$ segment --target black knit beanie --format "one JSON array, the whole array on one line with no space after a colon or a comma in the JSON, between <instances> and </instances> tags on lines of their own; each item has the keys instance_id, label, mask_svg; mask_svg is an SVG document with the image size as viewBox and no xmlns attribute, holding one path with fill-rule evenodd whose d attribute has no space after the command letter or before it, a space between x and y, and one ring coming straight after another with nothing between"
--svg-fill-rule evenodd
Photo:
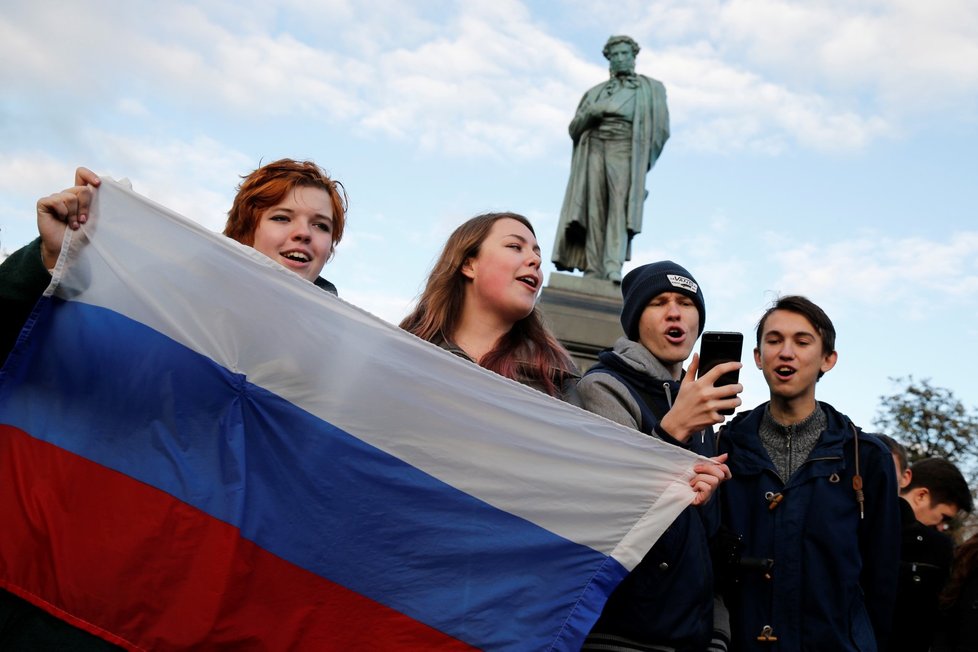
<instances>
[{"instance_id":1,"label":"black knit beanie","mask_svg":"<svg viewBox=\"0 0 978 652\"><path fill-rule=\"evenodd\" d=\"M637 342L639 338L638 326L640 318L648 303L656 296L664 292L675 292L691 297L699 313L699 332L697 336L703 332L705 325L705 300L701 287L686 269L671 261L662 261L641 266L630 271L623 279L621 286L624 301L621 314L621 323L627 338Z\"/></svg>"}]
</instances>

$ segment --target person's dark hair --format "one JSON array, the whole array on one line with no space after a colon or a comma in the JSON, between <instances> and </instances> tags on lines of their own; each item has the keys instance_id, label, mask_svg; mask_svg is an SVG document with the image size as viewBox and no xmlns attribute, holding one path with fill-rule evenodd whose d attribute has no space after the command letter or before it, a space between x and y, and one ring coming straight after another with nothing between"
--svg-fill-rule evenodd
<instances>
[{"instance_id":1,"label":"person's dark hair","mask_svg":"<svg viewBox=\"0 0 978 652\"><path fill-rule=\"evenodd\" d=\"M891 454L896 456L898 460L901 474L907 471L909 464L909 458L905 447L890 436L883 434L878 434L877 436L887 447L890 450Z\"/></svg>"},{"instance_id":2,"label":"person's dark hair","mask_svg":"<svg viewBox=\"0 0 978 652\"><path fill-rule=\"evenodd\" d=\"M299 161L291 159L281 159L262 166L243 177L230 210L224 231L225 235L245 245L253 246L260 215L265 210L279 203L287 193L297 187L310 187L323 189L329 195L333 213L331 257L343 234L348 203L348 199L343 185L330 177L322 168L310 161Z\"/></svg>"},{"instance_id":3,"label":"person's dark hair","mask_svg":"<svg viewBox=\"0 0 978 652\"><path fill-rule=\"evenodd\" d=\"M455 330L461 318L466 286L470 281L461 271L467 260L478 255L481 245L496 222L501 219L513 219L523 224L536 235L528 219L518 214L505 212L485 214L471 218L456 229L448 239L441 254L432 269L414 310L400 322L400 327L428 341L453 341ZM538 310L534 308L530 314L516 322L494 349L477 361L480 366L517 381L521 372L541 383L551 395L558 396L561 390L555 383L555 371L557 376L574 374L574 366L570 356L545 325Z\"/></svg>"},{"instance_id":4,"label":"person's dark hair","mask_svg":"<svg viewBox=\"0 0 978 652\"><path fill-rule=\"evenodd\" d=\"M933 504L951 504L966 512L971 512L973 508L973 500L967 482L957 467L948 460L938 457L932 457L915 462L910 468L912 475L910 483L900 491L902 495L922 486L928 490Z\"/></svg>"},{"instance_id":5,"label":"person's dark hair","mask_svg":"<svg viewBox=\"0 0 978 652\"><path fill-rule=\"evenodd\" d=\"M628 44L631 48L634 56L637 56L640 50L640 47L635 40L628 36L624 35L610 36L602 51L605 58L608 59L611 48L615 45L622 43Z\"/></svg>"},{"instance_id":6,"label":"person's dark hair","mask_svg":"<svg viewBox=\"0 0 978 652\"><path fill-rule=\"evenodd\" d=\"M973 573L978 572L978 533L956 548L950 577L940 597L940 604L945 607L950 607L957 602L964 584Z\"/></svg>"},{"instance_id":7,"label":"person's dark hair","mask_svg":"<svg viewBox=\"0 0 978 652\"><path fill-rule=\"evenodd\" d=\"M835 351L836 332L833 324L825 312L817 305L807 298L799 295L789 295L778 298L767 310L762 316L758 323L756 331L756 346L760 348L766 319L775 311L782 310L796 313L806 318L817 331L822 340L823 355L829 355ZM819 371L818 378L822 377L825 372Z\"/></svg>"}]
</instances>

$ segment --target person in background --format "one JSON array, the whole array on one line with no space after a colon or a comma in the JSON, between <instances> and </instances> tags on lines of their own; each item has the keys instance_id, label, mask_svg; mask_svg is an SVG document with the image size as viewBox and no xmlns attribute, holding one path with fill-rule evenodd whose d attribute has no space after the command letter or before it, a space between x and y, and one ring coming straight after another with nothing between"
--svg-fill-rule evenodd
<instances>
[{"instance_id":1,"label":"person in background","mask_svg":"<svg viewBox=\"0 0 978 652\"><path fill-rule=\"evenodd\" d=\"M942 612L931 652L978 652L978 533L959 546L955 553L950 580L940 597Z\"/></svg>"},{"instance_id":2,"label":"person in background","mask_svg":"<svg viewBox=\"0 0 978 652\"><path fill-rule=\"evenodd\" d=\"M598 364L589 369L578 385L581 407L673 445L710 457L716 455L712 427L725 419L718 411L739 406L741 385L713 387L721 374L741 368L740 362L724 362L697 380L698 359L695 354L687 372L682 369L705 325L705 298L701 287L686 269L671 261L660 261L635 268L623 278L621 322L624 332L611 349L600 352ZM724 650L729 641L729 624L722 603L716 602L709 540L718 525L717 500L686 508L610 597L582 650ZM701 480L713 487L730 475L722 457L715 457L716 464L698 465Z\"/></svg>"},{"instance_id":3,"label":"person in background","mask_svg":"<svg viewBox=\"0 0 978 652\"><path fill-rule=\"evenodd\" d=\"M897 490L900 491L910 482L911 474L909 467L909 460L907 452L904 446L888 435L878 434L877 436L887 447L890 451L894 462L897 480Z\"/></svg>"},{"instance_id":4,"label":"person in background","mask_svg":"<svg viewBox=\"0 0 978 652\"><path fill-rule=\"evenodd\" d=\"M910 467L908 484L900 490L900 502L902 526L899 578L890 649L911 652L927 652L936 631L939 615L938 598L950 575L953 552L953 543L950 537L935 529L956 517L961 511L970 512L974 506L967 483L958 468L946 459L933 457L918 461Z\"/></svg>"}]
</instances>

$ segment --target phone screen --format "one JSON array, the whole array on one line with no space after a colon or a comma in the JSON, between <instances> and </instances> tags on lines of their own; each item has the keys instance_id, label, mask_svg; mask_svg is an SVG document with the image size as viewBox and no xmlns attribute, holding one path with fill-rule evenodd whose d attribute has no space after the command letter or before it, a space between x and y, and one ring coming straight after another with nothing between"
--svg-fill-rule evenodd
<instances>
[{"instance_id":1,"label":"phone screen","mask_svg":"<svg viewBox=\"0 0 978 652\"><path fill-rule=\"evenodd\" d=\"M738 332L727 332L707 331L702 334L698 374L696 376L701 377L710 371L715 366L724 362L741 360L743 341L743 335ZM715 386L735 384L739 381L739 369L724 374L715 382ZM723 414L733 414L733 408L719 412Z\"/></svg>"}]
</instances>

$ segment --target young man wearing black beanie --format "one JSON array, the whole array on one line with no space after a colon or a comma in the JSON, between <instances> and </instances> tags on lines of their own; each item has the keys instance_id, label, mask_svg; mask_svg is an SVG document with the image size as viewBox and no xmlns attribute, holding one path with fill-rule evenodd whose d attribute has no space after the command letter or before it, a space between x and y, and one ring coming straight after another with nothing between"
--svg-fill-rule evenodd
<instances>
[{"instance_id":1,"label":"young man wearing black beanie","mask_svg":"<svg viewBox=\"0 0 978 652\"><path fill-rule=\"evenodd\" d=\"M715 455L712 426L725 420L720 410L740 406L741 384L714 388L713 383L724 373L740 368L740 362L723 363L696 380L698 360L694 357L687 373L682 369L705 325L705 303L702 289L688 271L670 260L640 266L627 274L621 285L624 302L620 321L625 333L612 348L599 353L599 363L590 369L578 385L579 400L585 409L670 443L710 457ZM708 540L719 523L716 500L684 510L630 575L614 590L582 650L725 650L729 632L722 603L714 615L714 585ZM727 469L717 457L726 478Z\"/></svg>"},{"instance_id":2,"label":"young man wearing black beanie","mask_svg":"<svg viewBox=\"0 0 978 652\"><path fill-rule=\"evenodd\" d=\"M858 651L886 649L897 585L900 526L895 470L889 450L875 437L861 432L848 417L815 398L816 382L837 363L834 326L823 310L805 297L780 297L758 322L754 359L769 387L770 401L737 416L719 432L718 450L727 454L733 478L720 489L721 523L741 545L728 570L716 569L726 580L725 603L729 610L734 650Z\"/></svg>"}]
</instances>

